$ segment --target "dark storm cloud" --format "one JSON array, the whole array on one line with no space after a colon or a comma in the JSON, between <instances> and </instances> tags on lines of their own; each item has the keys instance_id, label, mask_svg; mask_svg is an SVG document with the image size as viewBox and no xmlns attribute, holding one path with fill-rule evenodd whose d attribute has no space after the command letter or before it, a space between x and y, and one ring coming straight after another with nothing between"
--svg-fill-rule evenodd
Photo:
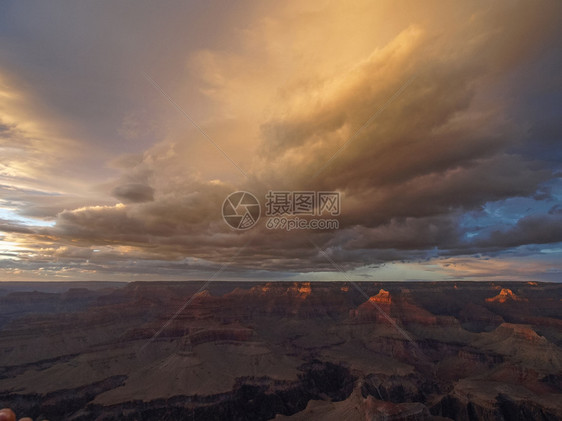
<instances>
[{"instance_id":1,"label":"dark storm cloud","mask_svg":"<svg viewBox=\"0 0 562 421\"><path fill-rule=\"evenodd\" d=\"M113 196L122 201L128 203L134 203L149 202L154 200L154 189L150 186L138 183L129 183L131 184L126 184L115 187L112 191L112 196Z\"/></svg>"},{"instance_id":2,"label":"dark storm cloud","mask_svg":"<svg viewBox=\"0 0 562 421\"><path fill-rule=\"evenodd\" d=\"M505 231L493 231L488 239L477 243L478 245L482 244L483 246L488 245L502 248L515 247L528 244L546 244L562 242L562 214L550 214L544 215L531 215L520 219L514 227Z\"/></svg>"}]
</instances>

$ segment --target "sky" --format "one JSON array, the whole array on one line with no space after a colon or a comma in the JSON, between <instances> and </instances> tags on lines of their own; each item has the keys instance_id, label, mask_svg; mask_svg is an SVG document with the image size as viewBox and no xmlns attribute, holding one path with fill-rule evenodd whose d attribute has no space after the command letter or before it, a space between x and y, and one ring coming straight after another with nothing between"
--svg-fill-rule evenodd
<instances>
[{"instance_id":1,"label":"sky","mask_svg":"<svg viewBox=\"0 0 562 421\"><path fill-rule=\"evenodd\" d=\"M90 1L78 2L5 1L0 4L0 281L99 280L113 281L215 279L260 280L415 280L562 281L562 3L558 1L428 2L405 1L211 2ZM342 200L337 229L284 230L267 228L266 192L337 192ZM262 205L262 216L252 228L240 231L225 224L222 214L224 200L235 191L251 192Z\"/></svg>"}]
</instances>

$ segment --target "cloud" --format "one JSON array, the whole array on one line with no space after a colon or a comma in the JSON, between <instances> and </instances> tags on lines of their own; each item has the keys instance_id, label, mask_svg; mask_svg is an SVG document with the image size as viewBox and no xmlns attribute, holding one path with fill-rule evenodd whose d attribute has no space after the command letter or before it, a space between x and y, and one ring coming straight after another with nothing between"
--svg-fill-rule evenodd
<instances>
[{"instance_id":1,"label":"cloud","mask_svg":"<svg viewBox=\"0 0 562 421\"><path fill-rule=\"evenodd\" d=\"M8 220L0 219L0 232L12 233L29 234L33 233L35 231L34 230L13 221Z\"/></svg>"},{"instance_id":2,"label":"cloud","mask_svg":"<svg viewBox=\"0 0 562 421\"><path fill-rule=\"evenodd\" d=\"M487 245L502 248L515 247L528 244L546 244L562 242L562 214L549 214L543 215L530 215L520 219L514 227L505 231L494 230L488 238L481 241L479 245L485 246Z\"/></svg>"},{"instance_id":3,"label":"cloud","mask_svg":"<svg viewBox=\"0 0 562 421\"><path fill-rule=\"evenodd\" d=\"M19 187L5 194L3 204L22 216L55 219L56 226L26 229L4 222L5 229L26 251L19 254L21 266L39 260L61 267L71 263L103 273L113 270L133 273L141 266L147 273L212 268L228 262L235 271L293 273L335 270L310 242L309 238L345 269L402 261L423 261L443 256L451 259L477 252L496 256L518 246L562 242L557 214L560 198L554 187L561 158L554 152L561 126L552 115L540 115L541 104L550 109L560 94L559 78L553 70L561 31L556 19L562 6L556 3L536 5L505 2L457 5L437 2L426 5L408 4L406 13L400 4L363 2L342 6L334 3L290 4L266 3L258 6L243 3L241 12L210 5L217 13L211 32L198 24L211 15L193 5L192 22L202 33L185 24L177 9L142 7L134 10L130 22L116 22L118 14L97 6L76 6L64 11L77 20L64 20L60 33L52 22L36 24L28 38L29 48L45 41L54 57L68 57L82 50L91 52L68 69L55 59L12 51L4 71L12 75L23 66L21 79L7 78L0 125L7 157L0 166L6 185ZM223 199L234 190L248 190L263 198L267 189L339 191L342 195L340 230L333 232L275 232L260 225L244 233L231 231L220 215ZM517 219L492 228L471 230L462 224L463 216L496 202L519 197L542 199L551 209L532 216L523 208ZM200 131L143 78L139 69L149 72L199 127ZM11 10L13 35L29 26L22 24L23 8ZM250 176L246 179L208 139L211 139ZM74 30L82 36L66 40ZM96 22L106 29L100 37Z\"/></svg>"},{"instance_id":4,"label":"cloud","mask_svg":"<svg viewBox=\"0 0 562 421\"><path fill-rule=\"evenodd\" d=\"M130 183L128 184L120 185L116 187L112 190L112 195L118 199L124 202L138 203L145 202L154 201L154 189L150 186L138 183Z\"/></svg>"},{"instance_id":5,"label":"cloud","mask_svg":"<svg viewBox=\"0 0 562 421\"><path fill-rule=\"evenodd\" d=\"M546 261L541 258L534 258L530 259L526 256L503 256L499 258L484 258L472 256L463 256L461 257L438 259L428 262L427 265L437 265L441 267L444 273L451 277L450 279L463 280L469 279L480 280L512 281L516 280L520 281L539 280L552 281L556 282L558 273L560 269L560 264L556 261Z\"/></svg>"}]
</instances>

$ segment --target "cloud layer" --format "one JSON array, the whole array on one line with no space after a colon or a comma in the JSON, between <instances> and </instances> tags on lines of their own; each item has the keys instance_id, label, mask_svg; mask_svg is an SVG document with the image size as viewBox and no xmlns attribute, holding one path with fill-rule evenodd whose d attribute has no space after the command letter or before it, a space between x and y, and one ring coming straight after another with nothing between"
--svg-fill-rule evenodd
<instances>
[{"instance_id":1,"label":"cloud layer","mask_svg":"<svg viewBox=\"0 0 562 421\"><path fill-rule=\"evenodd\" d=\"M453 259L508 261L514 253L524 255L537 278L556 270L562 239L560 156L561 75L555 68L561 60L559 47L561 5L554 1L540 4L501 2L464 5L367 2L344 8L330 3L284 4L264 2L259 5L240 3L240 11L210 3L207 8L181 5L154 10L148 7L61 5L37 11L15 2L7 6L1 44L10 53L1 68L0 131L3 158L0 171L4 256L0 262L6 273L44 276L134 276L144 274L198 277L227 263L231 272L244 277L336 272L331 260L350 272L368 270L373 277L385 264L418 264L422 273L434 262L435 278L469 276L467 271L452 272ZM221 218L222 201L234 190L251 191L262 200L268 190L340 191L343 199L338 231L269 231L263 222L245 232L232 231ZM509 271L509 264L487 264L478 276L497 276L497 271ZM166 95L147 82L146 74L158 82ZM16 41L24 29L29 34L20 44ZM54 10L70 19L60 23Z\"/></svg>"}]
</instances>

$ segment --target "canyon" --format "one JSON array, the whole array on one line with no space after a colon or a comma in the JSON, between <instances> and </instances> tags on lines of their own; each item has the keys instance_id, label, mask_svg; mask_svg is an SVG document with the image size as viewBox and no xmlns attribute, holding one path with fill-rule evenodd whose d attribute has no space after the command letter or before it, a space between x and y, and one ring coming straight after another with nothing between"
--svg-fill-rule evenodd
<instances>
[{"instance_id":1,"label":"canyon","mask_svg":"<svg viewBox=\"0 0 562 421\"><path fill-rule=\"evenodd\" d=\"M204 282L184 282L143 282L95 284L67 283L0 283L0 404L39 420L357 420L489 420L562 420L562 285L549 283L437 282L212 282L203 290Z\"/></svg>"}]
</instances>

